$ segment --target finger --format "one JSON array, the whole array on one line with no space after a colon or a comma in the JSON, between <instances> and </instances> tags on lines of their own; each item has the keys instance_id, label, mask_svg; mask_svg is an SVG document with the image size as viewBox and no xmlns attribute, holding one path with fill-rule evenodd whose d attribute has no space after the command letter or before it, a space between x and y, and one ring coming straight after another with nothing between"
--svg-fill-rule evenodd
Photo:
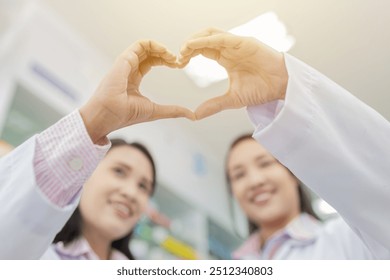
<instances>
[{"instance_id":1,"label":"finger","mask_svg":"<svg viewBox=\"0 0 390 280\"><path fill-rule=\"evenodd\" d=\"M204 29L198 32L193 34L189 39L189 40L198 38L205 37L221 33L224 33L225 31L212 27L211 27Z\"/></svg>"},{"instance_id":2,"label":"finger","mask_svg":"<svg viewBox=\"0 0 390 280\"><path fill-rule=\"evenodd\" d=\"M189 63L192 58L197 56L197 55L201 54L201 50L192 50L192 52L188 52L185 56L180 55L177 61L177 67L179 68L183 68Z\"/></svg>"},{"instance_id":3,"label":"finger","mask_svg":"<svg viewBox=\"0 0 390 280\"><path fill-rule=\"evenodd\" d=\"M114 72L120 72L124 79L126 79L132 70L136 69L142 61L144 61L150 57L160 58L151 62L161 65L163 64L171 67L175 67L176 63L176 56L171 52L167 48L161 44L155 41L151 40L141 40L134 43L125 50L117 59L115 63L113 68Z\"/></svg>"},{"instance_id":4,"label":"finger","mask_svg":"<svg viewBox=\"0 0 390 280\"><path fill-rule=\"evenodd\" d=\"M166 60L159 57L151 57L149 58L139 65L139 70L142 76L144 76L152 67L157 66L163 65L172 68L177 68L178 66L176 62L174 63L170 63L166 61Z\"/></svg>"},{"instance_id":5,"label":"finger","mask_svg":"<svg viewBox=\"0 0 390 280\"><path fill-rule=\"evenodd\" d=\"M172 105L162 105L154 103L153 104L153 112L151 116L151 120L163 119L168 118L175 118L184 117L191 120L195 120L195 114L190 110L186 108L180 106Z\"/></svg>"},{"instance_id":6,"label":"finger","mask_svg":"<svg viewBox=\"0 0 390 280\"><path fill-rule=\"evenodd\" d=\"M134 53L127 53L126 56L123 53L119 56L118 56L113 65L108 73L105 78L106 79L110 81L116 81L118 85L126 85L126 81L128 80L128 77L133 69L137 68L139 64L139 60L137 55Z\"/></svg>"},{"instance_id":7,"label":"finger","mask_svg":"<svg viewBox=\"0 0 390 280\"><path fill-rule=\"evenodd\" d=\"M181 67L184 67L189 61L192 57L194 57L200 53L198 52L199 53L194 52L189 48L188 47L186 43L181 47L179 60L181 64ZM224 31L216 28L210 27L194 34L188 39L187 38L187 42L195 39L207 37L219 34L225 33Z\"/></svg>"},{"instance_id":8,"label":"finger","mask_svg":"<svg viewBox=\"0 0 390 280\"><path fill-rule=\"evenodd\" d=\"M198 38L187 41L180 51L180 55L179 62L180 67L188 63L191 58L199 54L201 54L211 59L218 60L220 55L220 51L226 48L238 48L242 42L240 37L235 36L228 33L218 33L218 34L207 37Z\"/></svg>"},{"instance_id":9,"label":"finger","mask_svg":"<svg viewBox=\"0 0 390 280\"><path fill-rule=\"evenodd\" d=\"M228 109L244 107L238 103L233 97L227 94L224 95L220 96L208 100L203 103L196 109L195 114L196 119L199 120L215 114L219 112Z\"/></svg>"},{"instance_id":10,"label":"finger","mask_svg":"<svg viewBox=\"0 0 390 280\"><path fill-rule=\"evenodd\" d=\"M186 49L190 49L194 50L208 48L216 49L227 48L233 48L239 46L242 40L242 38L238 36L233 35L229 33L221 33L223 34L218 34L211 36L200 38L198 38L187 41L186 45Z\"/></svg>"},{"instance_id":11,"label":"finger","mask_svg":"<svg viewBox=\"0 0 390 280\"><path fill-rule=\"evenodd\" d=\"M208 58L218 61L221 53L220 48L210 48L206 47L204 48L198 47L197 49L187 48L185 45L183 50L182 48L183 54L182 52L178 60L177 67L182 68L186 66L192 58L200 54Z\"/></svg>"},{"instance_id":12,"label":"finger","mask_svg":"<svg viewBox=\"0 0 390 280\"><path fill-rule=\"evenodd\" d=\"M136 50L135 51L140 58L140 62L141 62L149 57L157 57L162 59L169 63L174 63L176 60L176 55L171 52L163 45L153 40L142 40L144 41L139 41L139 46L143 49L136 48Z\"/></svg>"},{"instance_id":13,"label":"finger","mask_svg":"<svg viewBox=\"0 0 390 280\"><path fill-rule=\"evenodd\" d=\"M129 47L120 55L119 60L125 60L129 66L126 71L122 71L123 78L126 78L130 75L131 71L137 71L138 68L143 77L153 66L158 65L164 65L173 68L177 68L176 57L172 52L168 51L166 47L159 43L155 41L151 40L141 40L136 42Z\"/></svg>"},{"instance_id":14,"label":"finger","mask_svg":"<svg viewBox=\"0 0 390 280\"><path fill-rule=\"evenodd\" d=\"M171 52L163 45L155 41L151 40L139 40L133 44L123 52L121 56L126 59L130 58L135 54L138 58L138 63L141 63L150 57L158 57L164 60L168 63L174 64L176 61L176 55Z\"/></svg>"},{"instance_id":15,"label":"finger","mask_svg":"<svg viewBox=\"0 0 390 280\"><path fill-rule=\"evenodd\" d=\"M177 67L180 68L184 68L190 61L193 57L195 57L200 54L207 58L209 58L218 62L219 62L219 58L221 57L221 52L218 50L207 48L203 49L195 50L191 54L184 57L180 57L177 63Z\"/></svg>"}]
</instances>

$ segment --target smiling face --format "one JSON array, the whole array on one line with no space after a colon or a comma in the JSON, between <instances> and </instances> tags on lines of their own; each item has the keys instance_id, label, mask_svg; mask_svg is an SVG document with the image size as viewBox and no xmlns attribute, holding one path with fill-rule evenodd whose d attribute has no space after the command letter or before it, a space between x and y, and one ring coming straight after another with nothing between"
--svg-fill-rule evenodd
<instances>
[{"instance_id":1,"label":"smiling face","mask_svg":"<svg viewBox=\"0 0 390 280\"><path fill-rule=\"evenodd\" d=\"M268 151L252 138L247 138L237 143L230 151L227 162L227 174L231 184L232 192L249 219L258 226L263 227L269 225L285 225L300 213L299 200L298 182L288 169L278 162Z\"/></svg>"},{"instance_id":2,"label":"smiling face","mask_svg":"<svg viewBox=\"0 0 390 280\"><path fill-rule=\"evenodd\" d=\"M99 232L99 234L112 241L123 237L130 232L146 209L149 199L153 191L153 168L151 163L147 157L139 150L130 146L125 145L112 148L98 166L84 187L79 206L83 222L83 231L90 231Z\"/></svg>"}]
</instances>

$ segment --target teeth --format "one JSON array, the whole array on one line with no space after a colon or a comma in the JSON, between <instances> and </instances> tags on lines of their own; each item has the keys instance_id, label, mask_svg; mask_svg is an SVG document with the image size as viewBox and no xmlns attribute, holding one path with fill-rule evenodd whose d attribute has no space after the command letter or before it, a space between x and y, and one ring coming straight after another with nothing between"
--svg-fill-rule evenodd
<instances>
[{"instance_id":1,"label":"teeth","mask_svg":"<svg viewBox=\"0 0 390 280\"><path fill-rule=\"evenodd\" d=\"M271 194L267 192L266 193L262 193L255 196L254 201L255 202L263 202L269 200L271 198Z\"/></svg>"},{"instance_id":2,"label":"teeth","mask_svg":"<svg viewBox=\"0 0 390 280\"><path fill-rule=\"evenodd\" d=\"M121 203L113 203L113 206L119 211L126 214L127 215L131 215L131 212L129 208Z\"/></svg>"}]
</instances>

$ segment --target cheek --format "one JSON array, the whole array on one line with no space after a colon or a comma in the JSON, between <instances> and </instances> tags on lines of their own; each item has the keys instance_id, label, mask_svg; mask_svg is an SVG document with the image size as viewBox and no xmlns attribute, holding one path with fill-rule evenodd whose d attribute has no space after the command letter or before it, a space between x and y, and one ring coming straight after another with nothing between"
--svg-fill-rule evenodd
<instances>
[{"instance_id":1,"label":"cheek","mask_svg":"<svg viewBox=\"0 0 390 280\"><path fill-rule=\"evenodd\" d=\"M279 185L278 190L278 194L277 196L280 206L288 211L292 211L298 206L299 208L299 202L298 183L297 181L294 177L290 178L287 178Z\"/></svg>"},{"instance_id":2,"label":"cheek","mask_svg":"<svg viewBox=\"0 0 390 280\"><path fill-rule=\"evenodd\" d=\"M84 209L86 213L93 213L98 212L102 209L103 209L108 200L109 194L110 193L108 189L94 181L88 181L84 186L80 202L80 209Z\"/></svg>"},{"instance_id":3,"label":"cheek","mask_svg":"<svg viewBox=\"0 0 390 280\"><path fill-rule=\"evenodd\" d=\"M282 187L287 186L297 186L298 182L296 178L284 167L283 166L279 166L279 167L273 169L268 175L268 179L278 186Z\"/></svg>"},{"instance_id":4,"label":"cheek","mask_svg":"<svg viewBox=\"0 0 390 280\"><path fill-rule=\"evenodd\" d=\"M96 208L95 210L96 205L92 204L90 200L86 199L89 196L82 196L80 201L79 208L83 221L87 223L94 221L96 218L95 214L97 213Z\"/></svg>"},{"instance_id":5,"label":"cheek","mask_svg":"<svg viewBox=\"0 0 390 280\"><path fill-rule=\"evenodd\" d=\"M233 183L230 185L230 189L232 196L238 200L242 197L243 193L242 186L239 185L241 184Z\"/></svg>"},{"instance_id":6,"label":"cheek","mask_svg":"<svg viewBox=\"0 0 390 280\"><path fill-rule=\"evenodd\" d=\"M150 198L148 195L140 195L139 200L139 208L140 212L139 214L141 215L147 211L145 210L147 210Z\"/></svg>"},{"instance_id":7,"label":"cheek","mask_svg":"<svg viewBox=\"0 0 390 280\"><path fill-rule=\"evenodd\" d=\"M248 204L249 204L245 194L245 189L244 185L239 184L235 183L237 184L232 184L231 187L232 196L234 197L241 207L241 208L245 209Z\"/></svg>"}]
</instances>

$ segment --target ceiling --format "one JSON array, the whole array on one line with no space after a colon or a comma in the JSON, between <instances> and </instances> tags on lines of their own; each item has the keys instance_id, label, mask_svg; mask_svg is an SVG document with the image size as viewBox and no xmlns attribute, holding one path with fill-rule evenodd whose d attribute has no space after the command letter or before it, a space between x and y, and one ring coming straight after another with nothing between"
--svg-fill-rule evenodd
<instances>
[{"instance_id":1,"label":"ceiling","mask_svg":"<svg viewBox=\"0 0 390 280\"><path fill-rule=\"evenodd\" d=\"M390 18L389 14L390 2L385 0L370 1L336 0L319 1L301 0L274 0L270 1L260 0L199 0L195 1L177 0L162 1L158 0L117 0L113 1L91 0L66 1L61 0L41 0L60 15L78 32L103 52L113 59L130 44L139 39L151 38L161 42L173 51L178 52L182 43L193 33L210 26L228 30L268 11L275 11L281 20L285 22L289 33L295 37L296 43L290 53L316 68L346 88L390 120L390 80L387 76L390 72ZM163 103L175 103L194 109L205 99L224 93L227 88L227 81L215 84L205 89L198 88L182 71L162 68L157 68L147 75L141 87L145 93L152 93L156 101ZM203 143L215 152L216 157L223 157L231 140L239 134L254 130L247 117L245 109L221 113L195 123L184 120L176 121L186 131L191 132Z\"/></svg>"}]
</instances>

